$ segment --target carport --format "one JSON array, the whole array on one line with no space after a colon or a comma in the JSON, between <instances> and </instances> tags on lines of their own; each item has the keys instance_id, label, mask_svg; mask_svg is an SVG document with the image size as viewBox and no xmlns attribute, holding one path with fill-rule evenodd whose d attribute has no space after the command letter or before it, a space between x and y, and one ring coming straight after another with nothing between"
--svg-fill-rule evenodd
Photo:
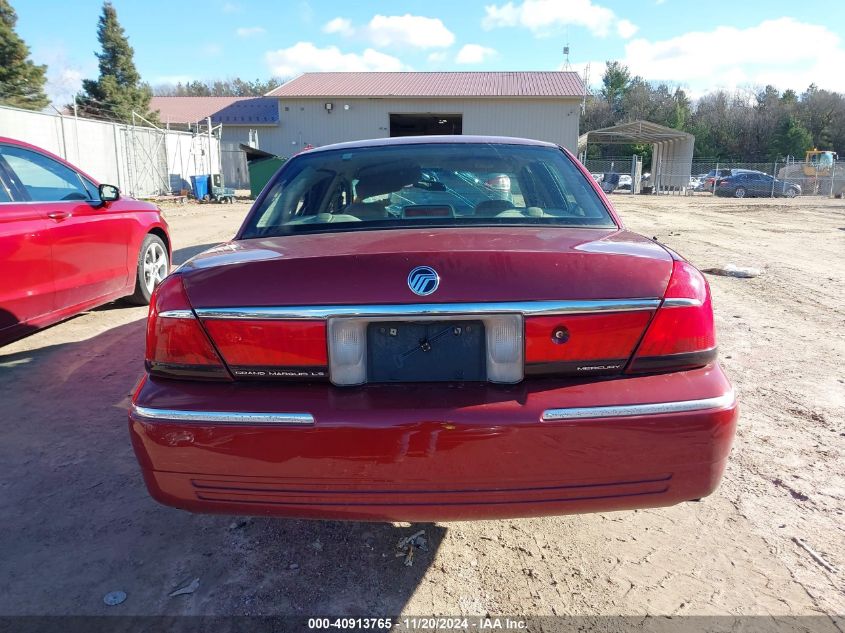
<instances>
[{"instance_id":1,"label":"carport","mask_svg":"<svg viewBox=\"0 0 845 633\"><path fill-rule=\"evenodd\" d=\"M648 185L653 187L653 192L667 191L679 191L689 186L695 138L692 134L643 120L639 120L587 132L579 137L578 146L579 153L585 153L588 143L609 144L635 144L650 143L653 149ZM634 192L636 192L639 181L638 167L633 160L631 173L634 183Z\"/></svg>"}]
</instances>

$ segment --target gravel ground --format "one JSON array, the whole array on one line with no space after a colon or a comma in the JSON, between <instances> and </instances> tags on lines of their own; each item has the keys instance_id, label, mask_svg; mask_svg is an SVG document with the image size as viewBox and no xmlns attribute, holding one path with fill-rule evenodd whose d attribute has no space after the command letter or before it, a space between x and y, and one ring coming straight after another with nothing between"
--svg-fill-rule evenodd
<instances>
[{"instance_id":1,"label":"gravel ground","mask_svg":"<svg viewBox=\"0 0 845 633\"><path fill-rule=\"evenodd\" d=\"M0 615L25 614L408 614L796 614L845 614L844 462L845 348L845 202L836 200L768 201L619 196L613 198L629 226L674 247L702 269L731 263L763 268L763 274L753 280L711 276L722 362L740 394L741 418L736 444L722 486L707 500L663 509L524 520L412 525L292 521L192 515L157 505L146 495L129 442L125 418L128 396L142 369L144 309L111 303L0 349L0 517ZM248 206L191 205L167 210L178 261L232 235ZM394 554L397 540L424 528L431 549L406 568ZM840 572L831 574L792 539L801 538ZM116 589L129 594L120 606L105 606L102 596ZM167 596L196 577L200 585L192 595Z\"/></svg>"}]
</instances>

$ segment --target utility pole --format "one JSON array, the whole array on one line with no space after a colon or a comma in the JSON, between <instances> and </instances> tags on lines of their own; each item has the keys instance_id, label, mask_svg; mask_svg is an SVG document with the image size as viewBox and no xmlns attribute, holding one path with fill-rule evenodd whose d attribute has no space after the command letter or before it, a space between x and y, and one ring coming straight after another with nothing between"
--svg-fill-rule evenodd
<instances>
[{"instance_id":1,"label":"utility pole","mask_svg":"<svg viewBox=\"0 0 845 633\"><path fill-rule=\"evenodd\" d=\"M213 175L212 152L212 122L210 116L206 118L207 127L208 147L209 175Z\"/></svg>"}]
</instances>

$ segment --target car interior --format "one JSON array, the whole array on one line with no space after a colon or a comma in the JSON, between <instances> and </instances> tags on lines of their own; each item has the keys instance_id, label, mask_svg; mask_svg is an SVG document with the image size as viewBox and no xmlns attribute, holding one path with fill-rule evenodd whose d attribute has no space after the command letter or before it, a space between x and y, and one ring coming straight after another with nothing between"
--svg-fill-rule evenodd
<instances>
[{"instance_id":1,"label":"car interior","mask_svg":"<svg viewBox=\"0 0 845 633\"><path fill-rule=\"evenodd\" d=\"M256 236L272 233L274 228L313 225L364 223L368 225L405 225L422 222L455 224L492 222L496 224L524 221L531 223L542 220L568 224L612 226L612 221L586 178L561 156L563 168L539 157L509 156L505 153L489 156L466 153L454 154L442 153L428 158L423 151L385 161L384 156L360 154L338 158L328 152L299 157L300 168L282 174L262 201L253 217ZM252 234L248 228L245 237Z\"/></svg>"}]
</instances>

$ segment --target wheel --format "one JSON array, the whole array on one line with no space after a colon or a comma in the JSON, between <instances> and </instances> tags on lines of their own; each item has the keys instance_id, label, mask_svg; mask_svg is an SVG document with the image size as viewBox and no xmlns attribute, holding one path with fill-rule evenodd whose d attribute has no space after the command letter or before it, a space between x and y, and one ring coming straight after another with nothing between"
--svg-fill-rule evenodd
<instances>
[{"instance_id":1,"label":"wheel","mask_svg":"<svg viewBox=\"0 0 845 633\"><path fill-rule=\"evenodd\" d=\"M148 304L153 291L169 272L170 264L167 249L162 239L155 235L149 233L144 239L139 254L136 275L135 292L126 299L133 304L144 305Z\"/></svg>"},{"instance_id":2,"label":"wheel","mask_svg":"<svg viewBox=\"0 0 845 633\"><path fill-rule=\"evenodd\" d=\"M744 198L746 195L746 189L743 187L737 187L735 191L734 192L734 197L737 198Z\"/></svg>"},{"instance_id":3,"label":"wheel","mask_svg":"<svg viewBox=\"0 0 845 633\"><path fill-rule=\"evenodd\" d=\"M788 188L785 193L786 198L792 198L796 197L797 193L797 191L793 188Z\"/></svg>"}]
</instances>

